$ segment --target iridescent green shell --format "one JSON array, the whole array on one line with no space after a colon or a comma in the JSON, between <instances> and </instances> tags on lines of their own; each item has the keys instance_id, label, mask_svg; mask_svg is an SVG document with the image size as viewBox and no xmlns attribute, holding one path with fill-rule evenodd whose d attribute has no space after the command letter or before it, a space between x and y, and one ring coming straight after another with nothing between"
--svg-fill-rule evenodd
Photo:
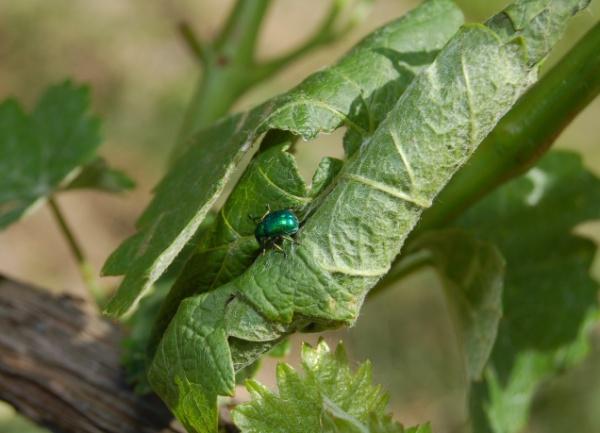
<instances>
[{"instance_id":1,"label":"iridescent green shell","mask_svg":"<svg viewBox=\"0 0 600 433\"><path fill-rule=\"evenodd\" d=\"M258 224L255 230L255 237L263 249L268 243L277 241L284 236L291 236L298 232L299 228L299 220L292 210L280 210L268 213Z\"/></svg>"}]
</instances>

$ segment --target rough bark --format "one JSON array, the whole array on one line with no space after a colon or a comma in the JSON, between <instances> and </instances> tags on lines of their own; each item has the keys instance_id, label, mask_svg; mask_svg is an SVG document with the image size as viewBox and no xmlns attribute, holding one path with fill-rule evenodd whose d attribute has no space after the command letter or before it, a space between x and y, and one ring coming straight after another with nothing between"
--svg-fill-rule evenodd
<instances>
[{"instance_id":1,"label":"rough bark","mask_svg":"<svg viewBox=\"0 0 600 433\"><path fill-rule=\"evenodd\" d=\"M184 429L174 421L166 408L157 398L136 396L125 382L119 362L119 352L122 333L118 326L100 317L85 302L69 296L54 296L44 291L6 279L0 275L0 399L8 402L25 416L55 431L66 433L183 433Z\"/></svg>"}]
</instances>

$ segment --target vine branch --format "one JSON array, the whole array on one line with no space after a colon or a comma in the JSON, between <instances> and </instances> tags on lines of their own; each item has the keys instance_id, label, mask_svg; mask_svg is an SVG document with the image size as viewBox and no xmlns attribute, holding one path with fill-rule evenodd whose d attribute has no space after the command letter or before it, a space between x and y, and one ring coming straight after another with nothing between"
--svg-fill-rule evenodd
<instances>
[{"instance_id":1,"label":"vine branch","mask_svg":"<svg viewBox=\"0 0 600 433\"><path fill-rule=\"evenodd\" d=\"M183 40L189 49L191 53L202 65L206 64L207 59L206 58L205 48L202 43L200 39L196 34L193 28L186 22L184 21L179 23L178 30Z\"/></svg>"},{"instance_id":2,"label":"vine branch","mask_svg":"<svg viewBox=\"0 0 600 433\"><path fill-rule=\"evenodd\" d=\"M12 281L0 275L0 329L11 331L0 333L0 400L6 401L31 420L61 433L185 433L184 428L173 420L172 416L160 400L154 396L139 396L126 384L120 364L120 350L123 331L119 326L101 317L83 300L69 296L53 296L49 292ZM226 432L240 432L231 422L221 421Z\"/></svg>"},{"instance_id":3,"label":"vine branch","mask_svg":"<svg viewBox=\"0 0 600 433\"><path fill-rule=\"evenodd\" d=\"M367 6L373 0L334 0L328 13L317 30L304 43L278 58L262 62L257 61L256 56L258 36L272 0L237 0L226 22L217 38L211 44L201 41L188 23L179 24L179 31L184 42L202 66L202 72L184 116L183 122L170 158L171 163L186 150L188 137L195 131L208 126L229 111L238 98L254 86L270 77L291 63L317 48L337 41L355 27L366 16ZM348 20L343 16L352 11Z\"/></svg>"},{"instance_id":4,"label":"vine branch","mask_svg":"<svg viewBox=\"0 0 600 433\"><path fill-rule=\"evenodd\" d=\"M425 231L443 227L495 188L528 170L551 146L564 129L600 92L600 23L597 23L575 46L522 97L482 143L469 161L451 180L438 196L433 206L425 211L406 244ZM405 276L404 270L408 256L401 254L396 260L388 274L371 292L378 293Z\"/></svg>"},{"instance_id":5,"label":"vine branch","mask_svg":"<svg viewBox=\"0 0 600 433\"><path fill-rule=\"evenodd\" d=\"M515 105L498 124L492 132L482 143L469 161L452 179L436 199L435 205L424 213L415 231L419 233L429 229L441 227L467 209L478 200L503 183L523 173L533 166L544 153L548 151L560 134L570 123L600 92L600 23L597 23L561 60L558 64L544 75Z\"/></svg>"}]
</instances>

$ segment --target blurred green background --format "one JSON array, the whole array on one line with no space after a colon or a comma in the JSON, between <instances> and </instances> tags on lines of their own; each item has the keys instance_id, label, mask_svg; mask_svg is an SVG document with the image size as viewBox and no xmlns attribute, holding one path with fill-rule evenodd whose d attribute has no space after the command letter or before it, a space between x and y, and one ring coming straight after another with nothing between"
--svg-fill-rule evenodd
<instances>
[{"instance_id":1,"label":"blurred green background","mask_svg":"<svg viewBox=\"0 0 600 433\"><path fill-rule=\"evenodd\" d=\"M151 188L164 172L165 158L171 148L199 69L176 32L176 24L185 18L202 38L209 39L217 32L233 1L227 0L166 0L150 2L143 0L1 0L0 5L0 99L14 95L30 107L46 86L69 77L92 85L95 111L102 116L105 143L100 152L114 165L127 171L139 184L135 191L118 197L94 192L72 192L59 198L76 233L97 269L119 242L132 232L134 221L148 201ZM366 305L357 325L353 329L325 335L333 344L343 338L355 360L372 359L376 379L390 391L392 406L398 421L409 424L431 420L436 433L457 431L464 421L464 384L449 320L439 283L432 271L414 276ZM42 209L0 234L0 273L59 292L84 293L83 285L67 248L47 210ZM600 432L600 333L596 329L591 338L595 341L592 356L583 365L546 385L534 402L534 415L527 432ZM411 0L376 0L369 18L341 42L308 55L242 98L235 108L242 109L285 90L315 70L331 63L365 34L419 3ZM302 41L316 27L330 4L325 0L274 0L260 39L260 53L264 58L280 53ZM600 100L593 102L560 137L556 146L579 150L588 166L600 175ZM298 157L302 173L309 177L322 155L341 155L341 133L336 133L299 147ZM572 22L566 36L545 65L547 69L600 18L600 0L593 0L590 8ZM509 2L498 0L458 0L470 21L481 21ZM0 403L0 433L23 433L39 431ZM600 224L589 223L580 229L600 242ZM271 362L259 373L259 380L273 385L273 366ZM297 341L289 361L297 361ZM114 287L115 280L104 279L105 287ZM598 260L593 272L600 277Z\"/></svg>"}]
</instances>

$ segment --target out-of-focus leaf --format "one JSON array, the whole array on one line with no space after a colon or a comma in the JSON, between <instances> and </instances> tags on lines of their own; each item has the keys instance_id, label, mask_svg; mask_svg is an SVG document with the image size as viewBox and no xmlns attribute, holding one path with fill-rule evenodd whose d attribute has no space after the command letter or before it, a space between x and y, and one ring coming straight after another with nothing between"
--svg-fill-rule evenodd
<instances>
[{"instance_id":1,"label":"out-of-focus leaf","mask_svg":"<svg viewBox=\"0 0 600 433\"><path fill-rule=\"evenodd\" d=\"M90 162L95 158L95 153L101 141L99 127L99 120L88 113L90 100L88 88L67 81L62 84L51 86L40 99L30 115L26 114L15 100L10 99L0 104L0 230L19 219L31 208L54 193L73 176L81 166Z\"/></svg>"},{"instance_id":2,"label":"out-of-focus leaf","mask_svg":"<svg viewBox=\"0 0 600 433\"><path fill-rule=\"evenodd\" d=\"M495 342L499 323L502 313L502 291L505 268L505 263L501 254L493 244L476 239L464 231L455 229L448 229L424 234L410 245L410 251L428 250L431 255L431 262L436 268L444 284L448 304L450 308L460 342L467 379L473 381L481 379L485 367Z\"/></svg>"},{"instance_id":3,"label":"out-of-focus leaf","mask_svg":"<svg viewBox=\"0 0 600 433\"><path fill-rule=\"evenodd\" d=\"M486 374L488 388L474 392L474 409L485 412L479 415L479 429L496 433L511 433L521 431L525 425L531 400L541 382L581 358L586 346L586 333L582 331L587 318L596 307L598 285L588 273L597 247L593 242L572 233L575 226L584 221L600 218L600 180L584 168L579 157L573 153L553 151L543 158L538 165L522 177L508 183L478 204L459 220L459 225L471 231L478 237L496 243L507 261L503 306L504 312L497 341L492 354L490 370Z\"/></svg>"},{"instance_id":4,"label":"out-of-focus leaf","mask_svg":"<svg viewBox=\"0 0 600 433\"><path fill-rule=\"evenodd\" d=\"M423 211L460 166L465 163L477 146L532 82L542 57L538 51L530 53L526 48L531 39L552 40L556 38L553 12L556 4L570 3L573 13L580 2L575 0L548 0L549 7L526 9L523 19L533 27L515 28L508 20L502 24L494 21L494 29L481 25L467 25L446 44L433 63L415 78L373 134L354 152L305 221L297 236L298 245L284 244L286 255L270 252L257 258L242 275L214 290L188 298L183 301L161 340L149 372L149 379L153 388L191 432L215 432L216 396L233 394L235 371L245 367L287 335L310 325L324 329L353 323L368 291L387 270ZM522 0L518 4L532 3Z\"/></svg>"},{"instance_id":5,"label":"out-of-focus leaf","mask_svg":"<svg viewBox=\"0 0 600 433\"><path fill-rule=\"evenodd\" d=\"M258 382L250 380L245 383L252 398L250 402L237 406L233 413L234 422L245 433L313 433L318 432L329 433L402 433L406 431L386 413L388 398L382 391L381 387L372 385L371 366L368 361L361 365L354 374L350 369L346 354L340 342L334 354L322 340L314 349L305 344L302 349L302 364L305 374L303 378L287 364L279 364L277 370L277 379L279 394L274 394ZM413 430L417 432L424 432L428 430Z\"/></svg>"},{"instance_id":6,"label":"out-of-focus leaf","mask_svg":"<svg viewBox=\"0 0 600 433\"><path fill-rule=\"evenodd\" d=\"M552 352L526 351L519 353L508 381L503 383L492 368L486 372L486 380L489 402L486 406L486 410L493 432L520 432L527 423L529 416L530 402L535 392L543 382L580 363L588 353L590 348L588 339L590 330L597 321L597 314L591 313L587 318L581 328L581 332L570 345L566 345Z\"/></svg>"},{"instance_id":7,"label":"out-of-focus leaf","mask_svg":"<svg viewBox=\"0 0 600 433\"><path fill-rule=\"evenodd\" d=\"M286 356L290 353L291 347L290 341L289 339L285 339L279 343L269 351L269 356L277 358L282 358Z\"/></svg>"},{"instance_id":8,"label":"out-of-focus leaf","mask_svg":"<svg viewBox=\"0 0 600 433\"><path fill-rule=\"evenodd\" d=\"M75 178L63 188L67 190L78 189L96 189L108 192L117 193L135 188L135 182L131 179L123 172L119 170L111 168L104 159L99 157L90 163L84 166Z\"/></svg>"},{"instance_id":9,"label":"out-of-focus leaf","mask_svg":"<svg viewBox=\"0 0 600 433\"><path fill-rule=\"evenodd\" d=\"M144 292L162 274L193 234L222 191L240 159L251 147L256 138L271 129L284 130L308 140L320 133L330 132L342 126L347 126L346 148L355 150L365 138L369 137L416 74L429 64L462 22L462 14L450 0L430 0L402 19L394 21L367 37L335 65L314 74L286 94L274 98L246 113L230 116L209 129L199 132L191 141L189 150L182 156L158 186L153 200L138 221L138 232L122 244L110 257L103 269L105 275L126 275L118 291L105 309L108 314L118 316L127 312Z\"/></svg>"}]
</instances>

